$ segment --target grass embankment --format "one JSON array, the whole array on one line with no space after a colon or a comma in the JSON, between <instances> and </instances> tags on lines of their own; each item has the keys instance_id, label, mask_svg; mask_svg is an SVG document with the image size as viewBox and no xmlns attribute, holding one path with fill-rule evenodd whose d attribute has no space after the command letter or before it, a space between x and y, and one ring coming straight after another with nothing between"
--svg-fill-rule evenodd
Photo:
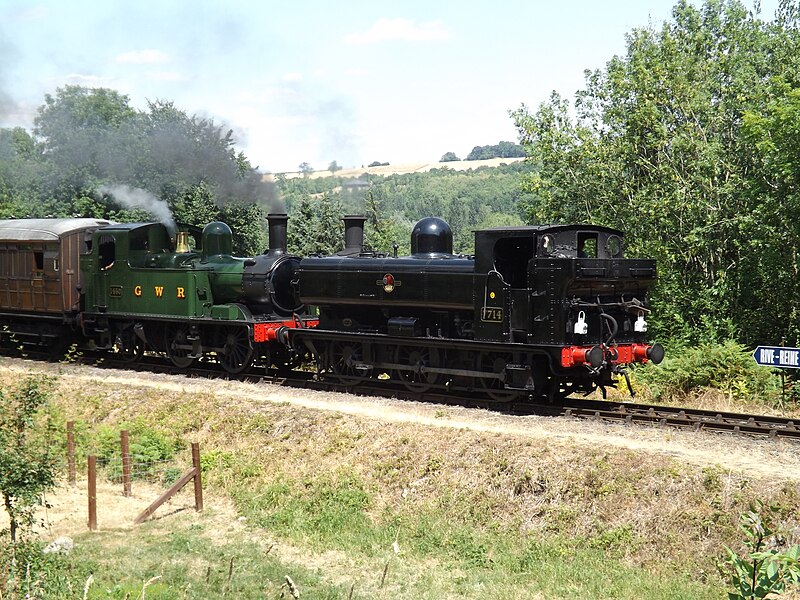
<instances>
[{"instance_id":1,"label":"grass embankment","mask_svg":"<svg viewBox=\"0 0 800 600\"><path fill-rule=\"evenodd\" d=\"M76 534L77 549L67 557L70 582L78 598L90 570L95 575L89 598L137 596L150 578L161 577L146 588L147 598L291 597L284 578L288 574L307 598L382 598L709 598L722 596L724 585L716 567L726 544L738 548L737 518L754 497L778 506L789 525L800 509L800 488L795 480L755 480L715 467L687 466L665 456L604 447L587 448L523 436L383 421L279 403L256 404L207 391L167 392L149 387L92 384L63 376L57 400L62 416L78 421L87 432L136 420L134 431L153 431L202 444L207 512L199 516L185 512L160 518L133 530ZM436 412L447 421L449 408Z\"/></svg>"}]
</instances>

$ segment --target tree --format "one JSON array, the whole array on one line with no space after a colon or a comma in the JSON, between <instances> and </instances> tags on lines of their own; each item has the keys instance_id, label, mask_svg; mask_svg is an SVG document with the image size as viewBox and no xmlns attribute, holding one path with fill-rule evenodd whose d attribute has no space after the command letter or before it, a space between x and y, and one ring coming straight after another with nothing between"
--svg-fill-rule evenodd
<instances>
[{"instance_id":1,"label":"tree","mask_svg":"<svg viewBox=\"0 0 800 600\"><path fill-rule=\"evenodd\" d=\"M441 157L439 162L448 162L459 161L461 160L455 153L451 152L447 152Z\"/></svg>"},{"instance_id":2,"label":"tree","mask_svg":"<svg viewBox=\"0 0 800 600\"><path fill-rule=\"evenodd\" d=\"M525 149L521 146L512 142L502 141L498 145L476 146L474 147L465 160L486 160L495 158L526 157Z\"/></svg>"},{"instance_id":3,"label":"tree","mask_svg":"<svg viewBox=\"0 0 800 600\"><path fill-rule=\"evenodd\" d=\"M343 168L338 165L337 161L333 160L328 166L328 172L329 170L333 176L336 172L342 169Z\"/></svg>"},{"instance_id":4,"label":"tree","mask_svg":"<svg viewBox=\"0 0 800 600\"><path fill-rule=\"evenodd\" d=\"M522 161L497 167L483 167L467 171L460 171L444 168L421 173L383 175L365 174L361 176L369 184L363 195L339 192L336 188L343 183L337 178L286 178L278 184L291 218L289 230L290 245L294 253L315 235L309 228L315 221L320 199L326 192L330 199L340 201L344 209L353 214L365 214L369 219L365 228L365 244L378 252L392 252L392 243L397 242L401 253L408 253L410 230L416 221L425 216L440 216L450 223L454 232L454 249L458 252L473 253L474 249L473 227L503 218L503 224L522 223L519 204L531 205L534 201L531 195L523 193L521 186L522 175L532 170L531 164ZM313 251L320 247L309 241Z\"/></svg>"},{"instance_id":5,"label":"tree","mask_svg":"<svg viewBox=\"0 0 800 600\"><path fill-rule=\"evenodd\" d=\"M232 245L233 254L237 256L249 257L263 253L267 245L267 238L264 227L265 215L259 206L252 204L240 204L230 203L220 209L219 218L230 226L233 232Z\"/></svg>"},{"instance_id":6,"label":"tree","mask_svg":"<svg viewBox=\"0 0 800 600\"><path fill-rule=\"evenodd\" d=\"M305 177L307 177L314 172L314 170L309 163L305 162L302 162L298 167L300 173Z\"/></svg>"},{"instance_id":7,"label":"tree","mask_svg":"<svg viewBox=\"0 0 800 600\"><path fill-rule=\"evenodd\" d=\"M526 207L528 219L539 221L581 221L626 228L629 255L655 256L659 262L659 283L654 294L656 335L676 337L687 341L716 340L734 336L748 344L778 342L788 329L795 340L798 333L798 302L795 259L779 261L778 254L798 236L797 221L789 224L781 205L791 199L773 186L791 180L778 167L788 145L769 141L781 119L779 106L791 110L787 89L797 88L800 38L796 13L786 2L773 23L765 23L735 0L709 0L699 9L682 0L674 7L672 19L659 29L637 28L627 36L627 54L611 58L604 70L587 73L586 84L571 104L555 94L534 112L524 106L513 113L522 141L537 168L525 185L536 201Z\"/></svg>"},{"instance_id":8,"label":"tree","mask_svg":"<svg viewBox=\"0 0 800 600\"><path fill-rule=\"evenodd\" d=\"M36 197L30 201L33 214L65 216L82 213L75 199L92 197L98 185L124 185L145 190L168 203L173 203L189 189L202 183L207 184L217 205L222 206L230 202L253 204L266 208L276 201L274 184L264 180L243 154L235 151L232 131L210 120L187 114L169 101L148 102L148 111L137 111L130 106L128 97L105 88L91 89L75 86L67 86L46 97L35 120L36 159L48 175L37 182Z\"/></svg>"},{"instance_id":9,"label":"tree","mask_svg":"<svg viewBox=\"0 0 800 600\"><path fill-rule=\"evenodd\" d=\"M344 247L343 222L341 218L343 213L341 204L337 196L323 192L321 197L313 200L307 195L301 198L298 206L292 212L290 225L287 236L287 244L289 252L304 256L314 255L318 253L329 254L339 251Z\"/></svg>"},{"instance_id":10,"label":"tree","mask_svg":"<svg viewBox=\"0 0 800 600\"><path fill-rule=\"evenodd\" d=\"M35 121L34 135L41 145L43 155L65 185L64 192L78 192L92 186L95 181L110 181L142 187L136 176L146 141L143 130L145 123L144 117L130 106L128 97L113 90L102 88L92 89L71 85L57 89L55 95L45 94L45 104L39 108Z\"/></svg>"},{"instance_id":11,"label":"tree","mask_svg":"<svg viewBox=\"0 0 800 600\"><path fill-rule=\"evenodd\" d=\"M35 509L44 503L44 493L55 486L55 476L58 463L57 456L53 449L53 424L47 406L52 380L44 377L29 376L9 392L0 389L0 491L10 523L8 532L12 542L17 542L18 534L28 532L34 523Z\"/></svg>"},{"instance_id":12,"label":"tree","mask_svg":"<svg viewBox=\"0 0 800 600\"><path fill-rule=\"evenodd\" d=\"M407 255L410 251L410 239L411 223L407 222L396 215L388 216L385 208L389 204L382 189L376 188L370 188L365 195L365 212L367 219L365 230L365 245L370 249L388 254L392 254L394 244L398 245L398 254Z\"/></svg>"}]
</instances>

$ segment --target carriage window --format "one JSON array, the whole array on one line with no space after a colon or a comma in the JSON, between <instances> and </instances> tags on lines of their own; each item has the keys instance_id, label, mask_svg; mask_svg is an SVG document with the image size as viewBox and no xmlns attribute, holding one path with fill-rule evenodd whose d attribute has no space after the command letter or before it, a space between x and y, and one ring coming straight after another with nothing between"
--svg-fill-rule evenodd
<instances>
[{"instance_id":1,"label":"carriage window","mask_svg":"<svg viewBox=\"0 0 800 600\"><path fill-rule=\"evenodd\" d=\"M35 251L33 252L35 264L35 271L42 271L44 268L44 255L43 251Z\"/></svg>"},{"instance_id":2,"label":"carriage window","mask_svg":"<svg viewBox=\"0 0 800 600\"><path fill-rule=\"evenodd\" d=\"M578 233L578 258L597 258L597 233Z\"/></svg>"},{"instance_id":3,"label":"carriage window","mask_svg":"<svg viewBox=\"0 0 800 600\"><path fill-rule=\"evenodd\" d=\"M107 235L103 235L98 239L99 246L98 250L99 258L99 267L101 270L105 270L111 267L115 260L115 240L113 236Z\"/></svg>"}]
</instances>

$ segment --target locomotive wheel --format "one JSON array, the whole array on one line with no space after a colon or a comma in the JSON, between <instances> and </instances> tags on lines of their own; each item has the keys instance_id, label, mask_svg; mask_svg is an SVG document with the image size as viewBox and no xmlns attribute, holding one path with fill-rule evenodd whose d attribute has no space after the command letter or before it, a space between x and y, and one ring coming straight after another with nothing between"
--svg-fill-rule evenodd
<instances>
[{"instance_id":1,"label":"locomotive wheel","mask_svg":"<svg viewBox=\"0 0 800 600\"><path fill-rule=\"evenodd\" d=\"M344 385L352 386L357 384L360 380L360 375L355 366L358 363L362 362L363 358L361 347L357 344L339 343L332 343L329 349L329 362L331 370L339 381Z\"/></svg>"},{"instance_id":2,"label":"locomotive wheel","mask_svg":"<svg viewBox=\"0 0 800 600\"><path fill-rule=\"evenodd\" d=\"M419 369L427 367L438 367L440 363L439 350L434 348L399 346L396 352L395 362ZM440 373L423 373L416 370L398 370L397 375L402 383L408 390L419 393L430 390L440 379Z\"/></svg>"},{"instance_id":3,"label":"locomotive wheel","mask_svg":"<svg viewBox=\"0 0 800 600\"><path fill-rule=\"evenodd\" d=\"M117 335L114 346L115 355L122 361L128 363L134 363L140 360L145 352L144 344L140 338L135 335L133 331L129 329L124 329Z\"/></svg>"},{"instance_id":4,"label":"locomotive wheel","mask_svg":"<svg viewBox=\"0 0 800 600\"><path fill-rule=\"evenodd\" d=\"M482 377L479 381L485 393L492 399L499 402L508 402L513 400L521 395L521 391L505 389L503 383L499 379L488 377ZM498 374L502 372L507 364L513 362L513 358L510 354L496 353L480 353L477 358L477 370L492 373Z\"/></svg>"},{"instance_id":5,"label":"locomotive wheel","mask_svg":"<svg viewBox=\"0 0 800 600\"><path fill-rule=\"evenodd\" d=\"M224 328L221 334L221 345L224 349L222 353L218 355L218 359L225 371L231 374L238 374L243 372L251 365L253 357L253 348L250 339L249 331L247 327L232 326Z\"/></svg>"},{"instance_id":6,"label":"locomotive wheel","mask_svg":"<svg viewBox=\"0 0 800 600\"><path fill-rule=\"evenodd\" d=\"M190 367L194 363L196 359L190 356L190 350L181 348L174 347L177 345L185 345L189 344L188 337L188 327L181 325L171 325L166 328L165 337L165 346L169 360L177 367L183 369Z\"/></svg>"}]
</instances>

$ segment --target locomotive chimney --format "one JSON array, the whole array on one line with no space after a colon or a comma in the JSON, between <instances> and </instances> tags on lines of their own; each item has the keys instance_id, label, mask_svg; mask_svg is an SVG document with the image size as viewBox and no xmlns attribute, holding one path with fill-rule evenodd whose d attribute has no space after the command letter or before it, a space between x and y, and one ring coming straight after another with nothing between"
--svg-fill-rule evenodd
<instances>
[{"instance_id":1,"label":"locomotive chimney","mask_svg":"<svg viewBox=\"0 0 800 600\"><path fill-rule=\"evenodd\" d=\"M287 228L288 216L285 214L278 214L272 213L267 216L269 227L269 248L267 254L270 256L284 254L286 253L287 239Z\"/></svg>"},{"instance_id":2,"label":"locomotive chimney","mask_svg":"<svg viewBox=\"0 0 800 600\"><path fill-rule=\"evenodd\" d=\"M345 255L358 254L362 253L364 241L364 224L366 220L366 216L356 215L348 215L343 218L345 229L345 247L343 251L339 253Z\"/></svg>"}]
</instances>

